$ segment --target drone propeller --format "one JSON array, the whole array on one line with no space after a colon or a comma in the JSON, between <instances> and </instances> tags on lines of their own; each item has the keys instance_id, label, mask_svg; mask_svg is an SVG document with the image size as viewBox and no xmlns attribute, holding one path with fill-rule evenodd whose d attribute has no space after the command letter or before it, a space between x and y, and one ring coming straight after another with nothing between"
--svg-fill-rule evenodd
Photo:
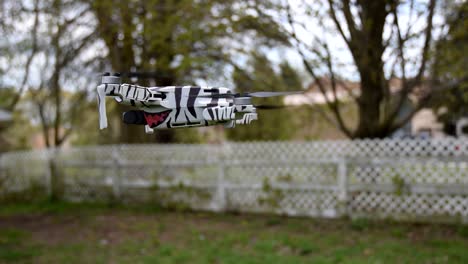
<instances>
[{"instance_id":1,"label":"drone propeller","mask_svg":"<svg viewBox=\"0 0 468 264\"><path fill-rule=\"evenodd\" d=\"M253 106L257 109L266 110L268 110L278 109L287 108L291 106L283 105L255 105Z\"/></svg>"},{"instance_id":2,"label":"drone propeller","mask_svg":"<svg viewBox=\"0 0 468 264\"><path fill-rule=\"evenodd\" d=\"M174 77L167 74L162 74L164 73L146 71L144 72L135 72L137 71L131 72L127 72L123 71L121 72L116 72L112 74L108 72L99 72L98 71L97 76L101 77L104 76L110 76L112 75L117 77L128 78L149 79L172 77Z\"/></svg>"},{"instance_id":3,"label":"drone propeller","mask_svg":"<svg viewBox=\"0 0 468 264\"><path fill-rule=\"evenodd\" d=\"M283 92L267 92L261 91L263 92L257 92L247 93L246 96L251 97L255 97L262 98L279 96L290 95L304 93L301 91Z\"/></svg>"},{"instance_id":4,"label":"drone propeller","mask_svg":"<svg viewBox=\"0 0 468 264\"><path fill-rule=\"evenodd\" d=\"M198 97L219 98L229 98L248 97L252 97L263 98L279 96L290 95L304 93L301 91L284 92L280 92L260 91L262 92L242 93L244 94L239 93L231 94L230 93L226 94L222 94L202 95L193 95L188 97Z\"/></svg>"}]
</instances>

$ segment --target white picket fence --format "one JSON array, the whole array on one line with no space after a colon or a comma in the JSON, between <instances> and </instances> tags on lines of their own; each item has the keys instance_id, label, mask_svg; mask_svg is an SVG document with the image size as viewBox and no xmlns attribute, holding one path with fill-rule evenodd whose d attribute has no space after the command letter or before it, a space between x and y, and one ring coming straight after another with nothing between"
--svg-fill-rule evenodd
<instances>
[{"instance_id":1,"label":"white picket fence","mask_svg":"<svg viewBox=\"0 0 468 264\"><path fill-rule=\"evenodd\" d=\"M0 192L6 197L12 193L28 192L32 186L42 186L44 192L51 193L51 163L56 164L58 174L63 181L63 199L75 201L117 201L127 203L143 202L205 210L222 211L259 212L321 217L354 217L387 218L417 221L433 221L468 222L468 140L445 139L441 140L372 140L350 141L241 143L229 143L218 145L128 145L85 147L62 150L36 151L8 153L0 157Z\"/></svg>"}]
</instances>

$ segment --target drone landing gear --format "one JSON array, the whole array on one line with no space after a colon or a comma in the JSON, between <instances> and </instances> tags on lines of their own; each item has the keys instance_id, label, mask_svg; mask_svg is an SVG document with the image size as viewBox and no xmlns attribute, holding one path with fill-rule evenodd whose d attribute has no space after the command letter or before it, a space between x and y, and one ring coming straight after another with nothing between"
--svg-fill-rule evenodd
<instances>
[{"instance_id":1,"label":"drone landing gear","mask_svg":"<svg viewBox=\"0 0 468 264\"><path fill-rule=\"evenodd\" d=\"M153 134L154 133L154 129L149 126L150 125L145 125L145 133L148 134Z\"/></svg>"},{"instance_id":2,"label":"drone landing gear","mask_svg":"<svg viewBox=\"0 0 468 264\"><path fill-rule=\"evenodd\" d=\"M234 128L236 124L235 120L231 120L229 121L225 123L224 122L224 127L227 128Z\"/></svg>"}]
</instances>

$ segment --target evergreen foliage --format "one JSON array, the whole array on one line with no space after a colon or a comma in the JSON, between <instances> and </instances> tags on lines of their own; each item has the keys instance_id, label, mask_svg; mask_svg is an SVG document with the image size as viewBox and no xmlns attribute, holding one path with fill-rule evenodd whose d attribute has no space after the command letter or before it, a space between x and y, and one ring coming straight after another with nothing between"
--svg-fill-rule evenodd
<instances>
[{"instance_id":1,"label":"evergreen foliage","mask_svg":"<svg viewBox=\"0 0 468 264\"><path fill-rule=\"evenodd\" d=\"M238 70L234 71L233 78L237 92L272 91L302 91L302 84L296 70L292 68L290 64L286 62L280 64L279 71L275 71L272 64L265 55L258 53L253 53L249 61L249 65L250 71ZM280 108L281 109L257 110L259 119L246 126L238 126L234 129L227 130L227 137L232 140L239 141L266 140L287 140L293 137L297 123L295 119L294 109ZM254 103L258 105L283 105L283 97L274 97L270 98L255 98Z\"/></svg>"}]
</instances>

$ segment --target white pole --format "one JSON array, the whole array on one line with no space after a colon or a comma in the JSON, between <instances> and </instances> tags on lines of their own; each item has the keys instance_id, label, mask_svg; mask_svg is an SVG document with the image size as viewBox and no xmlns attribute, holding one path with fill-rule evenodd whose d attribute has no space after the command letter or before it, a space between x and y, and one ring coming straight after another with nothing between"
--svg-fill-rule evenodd
<instances>
[{"instance_id":1,"label":"white pole","mask_svg":"<svg viewBox=\"0 0 468 264\"><path fill-rule=\"evenodd\" d=\"M222 211L226 210L226 200L225 185L224 181L225 181L225 169L224 145L220 146L221 150L218 154L218 169L219 167L217 182L217 198L218 200L217 205L217 209L218 211Z\"/></svg>"},{"instance_id":2,"label":"white pole","mask_svg":"<svg viewBox=\"0 0 468 264\"><path fill-rule=\"evenodd\" d=\"M117 200L121 199L121 174L122 164L120 154L120 150L119 146L113 146L112 151L112 157L114 161L114 168L112 177L113 189L113 198Z\"/></svg>"},{"instance_id":3,"label":"white pole","mask_svg":"<svg viewBox=\"0 0 468 264\"><path fill-rule=\"evenodd\" d=\"M338 186L339 192L338 196L339 206L339 213L343 216L347 216L348 212L347 207L348 200L347 187L347 167L346 159L343 157L338 160Z\"/></svg>"}]
</instances>

